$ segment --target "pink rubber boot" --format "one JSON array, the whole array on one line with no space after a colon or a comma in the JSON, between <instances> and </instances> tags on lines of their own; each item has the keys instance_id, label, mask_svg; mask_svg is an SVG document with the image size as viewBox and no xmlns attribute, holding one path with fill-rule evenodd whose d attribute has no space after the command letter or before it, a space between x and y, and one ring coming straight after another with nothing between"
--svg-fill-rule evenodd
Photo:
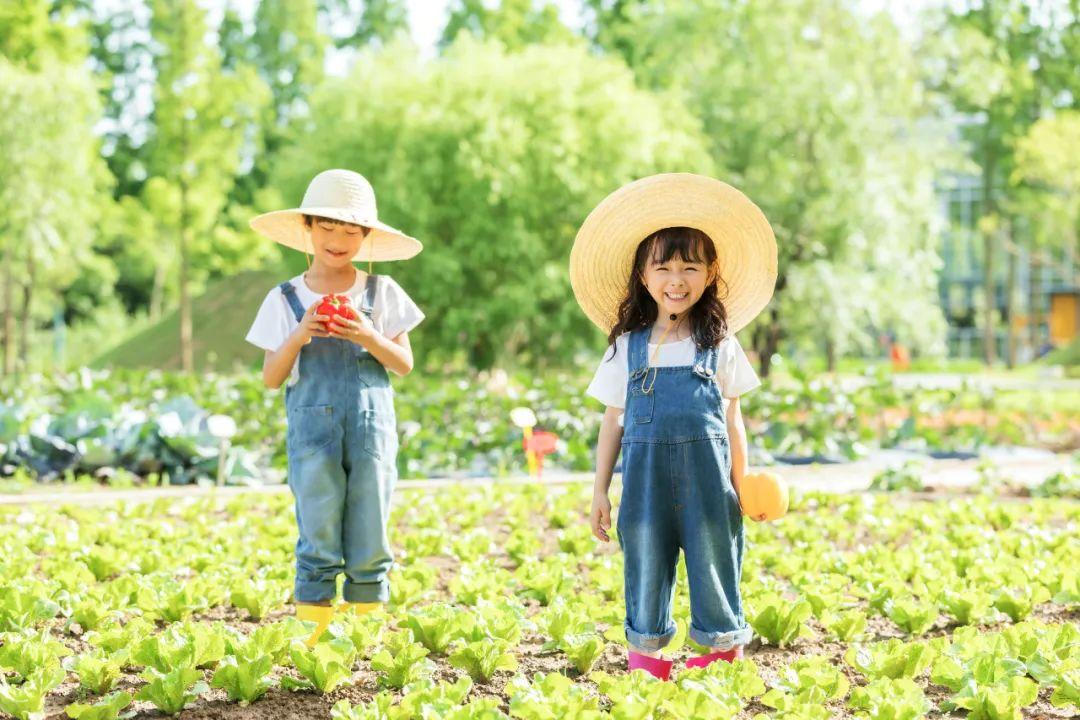
<instances>
[{"instance_id":1,"label":"pink rubber boot","mask_svg":"<svg viewBox=\"0 0 1080 720\"><path fill-rule=\"evenodd\" d=\"M691 658L686 661L686 666L688 669L705 667L715 661L720 660L728 662L743 658L743 646L738 645L727 651L721 651L695 657Z\"/></svg>"},{"instance_id":2,"label":"pink rubber boot","mask_svg":"<svg viewBox=\"0 0 1080 720\"><path fill-rule=\"evenodd\" d=\"M660 680L668 680L673 663L673 661L660 658L655 658L630 650L628 660L628 670L631 671L638 669L644 670Z\"/></svg>"}]
</instances>

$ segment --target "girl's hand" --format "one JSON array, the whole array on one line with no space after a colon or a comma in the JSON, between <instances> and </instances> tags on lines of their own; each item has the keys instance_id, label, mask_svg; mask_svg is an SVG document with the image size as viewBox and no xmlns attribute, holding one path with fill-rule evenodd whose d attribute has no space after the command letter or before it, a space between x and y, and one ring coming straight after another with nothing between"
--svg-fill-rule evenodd
<instances>
[{"instance_id":1,"label":"girl's hand","mask_svg":"<svg viewBox=\"0 0 1080 720\"><path fill-rule=\"evenodd\" d=\"M611 515L611 507L609 499L606 493L602 493L596 492L593 497L590 515L590 520L592 532L596 538L604 542L608 542L610 538L607 531L611 528L610 513Z\"/></svg>"},{"instance_id":2,"label":"girl's hand","mask_svg":"<svg viewBox=\"0 0 1080 720\"><path fill-rule=\"evenodd\" d=\"M742 515L746 515L745 511L742 506L741 499L741 494L740 487L741 481L737 480L733 472L731 478L733 488L735 492L739 508Z\"/></svg>"},{"instance_id":3,"label":"girl's hand","mask_svg":"<svg viewBox=\"0 0 1080 720\"><path fill-rule=\"evenodd\" d=\"M363 341L369 338L376 332L369 317L362 313L358 313L358 319L351 319L336 315L330 319L330 336L345 339L358 344L363 344Z\"/></svg>"},{"instance_id":4,"label":"girl's hand","mask_svg":"<svg viewBox=\"0 0 1080 720\"><path fill-rule=\"evenodd\" d=\"M298 326L294 332L300 337L304 339L304 344L310 343L312 337L330 337L324 328L323 323L329 319L328 316L317 313L318 303L313 303L306 311Z\"/></svg>"}]
</instances>

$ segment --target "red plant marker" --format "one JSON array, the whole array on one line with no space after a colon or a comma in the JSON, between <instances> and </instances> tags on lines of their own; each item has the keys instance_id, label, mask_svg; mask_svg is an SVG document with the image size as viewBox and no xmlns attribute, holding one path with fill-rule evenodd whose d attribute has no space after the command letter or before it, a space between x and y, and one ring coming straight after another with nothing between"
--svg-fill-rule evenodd
<instances>
[{"instance_id":1,"label":"red plant marker","mask_svg":"<svg viewBox=\"0 0 1080 720\"><path fill-rule=\"evenodd\" d=\"M542 476L543 460L544 456L555 451L558 439L553 433L545 431L535 431L523 437L523 449L527 452L533 453L537 460L537 476Z\"/></svg>"}]
</instances>

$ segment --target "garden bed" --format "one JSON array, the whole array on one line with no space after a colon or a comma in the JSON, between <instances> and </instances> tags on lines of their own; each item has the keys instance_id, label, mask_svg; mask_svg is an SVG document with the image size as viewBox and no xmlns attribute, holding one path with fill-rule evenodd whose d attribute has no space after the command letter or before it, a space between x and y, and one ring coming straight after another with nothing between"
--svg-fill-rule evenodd
<instances>
[{"instance_id":1,"label":"garden bed","mask_svg":"<svg viewBox=\"0 0 1080 720\"><path fill-rule=\"evenodd\" d=\"M339 701L337 717L379 717L374 705L427 702L446 707L431 717L541 717L541 708L558 716L624 717L634 703L671 709L667 717L702 717L669 697L661 684L626 680L621 633L621 557L614 544L596 544L585 525L588 486L465 485L397 494L392 537L398 556L390 612L335 625L323 644L349 648L345 685L325 693L281 689L303 681L287 636L299 633L290 617L291 557L295 534L287 494L163 500L95 508L66 505L1 508L0 529L3 647L20 642L19 658L38 653L40 667L62 667L63 681L45 696L46 717L61 718L67 705L99 698L80 686L75 658L95 656L122 664L114 691L138 693L155 673L142 667L169 648L198 647L198 663L180 651L166 670L197 663L192 681L211 681L259 628L279 630L287 640L270 652L266 693L246 707L227 699L225 689L190 685L193 698L183 718L327 717ZM1080 503L1058 499L1001 503L986 495L925 502L908 496L875 493L845 496L806 494L783 521L749 524L742 594L756 637L743 662L676 677L685 687L680 696L736 709L739 719L762 713L801 718L854 717L856 698L868 684L895 694L908 674L936 718L965 681L978 693L1036 691L1022 717L1070 717L1076 706L1055 706L1080 667L1077 567ZM500 650L517 666L474 681L449 658L469 641ZM394 677L393 658L427 654L415 678ZM674 613L683 637L689 614L682 568ZM161 715L147 696L131 705L138 718ZM48 639L62 643L67 659L49 659ZM7 681L19 688L19 671L8 666ZM677 639L676 659L693 651Z\"/></svg>"}]
</instances>

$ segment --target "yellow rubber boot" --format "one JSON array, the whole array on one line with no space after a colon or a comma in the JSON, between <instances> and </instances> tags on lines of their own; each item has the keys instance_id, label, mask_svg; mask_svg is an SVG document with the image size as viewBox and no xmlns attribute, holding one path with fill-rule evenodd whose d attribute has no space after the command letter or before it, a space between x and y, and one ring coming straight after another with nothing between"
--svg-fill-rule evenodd
<instances>
[{"instance_id":1,"label":"yellow rubber boot","mask_svg":"<svg viewBox=\"0 0 1080 720\"><path fill-rule=\"evenodd\" d=\"M312 622L316 624L315 630L306 642L308 647L312 647L317 643L319 638L327 628L332 618L334 611L333 606L328 606L304 604L296 604L296 615L297 619L307 622Z\"/></svg>"},{"instance_id":2,"label":"yellow rubber boot","mask_svg":"<svg viewBox=\"0 0 1080 720\"><path fill-rule=\"evenodd\" d=\"M377 602L373 602L371 603L347 603L347 611L351 612L357 615L365 615L382 607L383 603Z\"/></svg>"}]
</instances>

